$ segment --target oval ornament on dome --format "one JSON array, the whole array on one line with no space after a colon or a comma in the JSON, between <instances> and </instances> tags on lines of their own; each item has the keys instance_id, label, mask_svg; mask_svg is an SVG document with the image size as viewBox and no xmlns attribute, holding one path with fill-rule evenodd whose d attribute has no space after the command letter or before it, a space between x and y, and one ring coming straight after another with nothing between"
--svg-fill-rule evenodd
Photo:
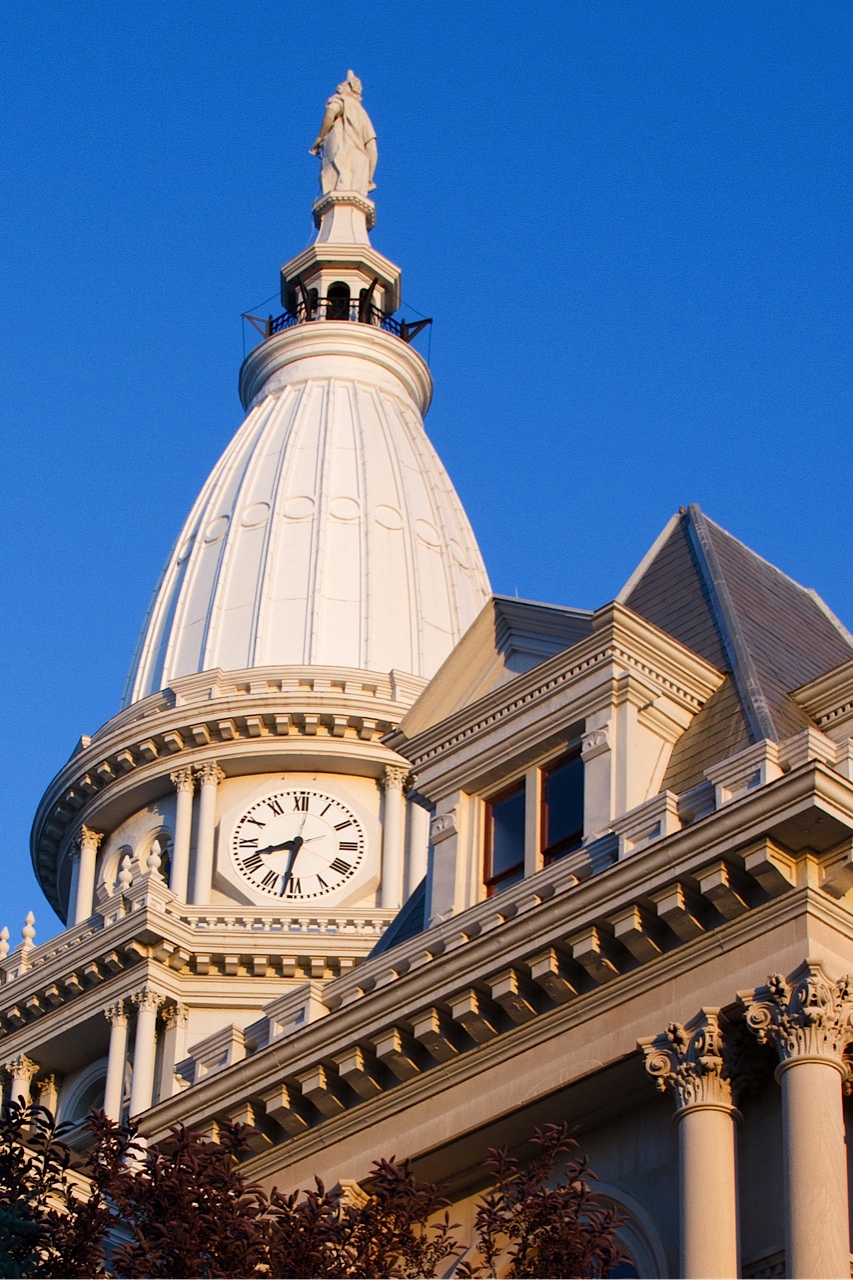
<instances>
[{"instance_id":1,"label":"oval ornament on dome","mask_svg":"<svg viewBox=\"0 0 853 1280\"><path fill-rule=\"evenodd\" d=\"M221 539L225 534L229 526L230 518L228 514L222 514L214 518L208 525L205 531L204 538L205 543L213 543Z\"/></svg>"},{"instance_id":2,"label":"oval ornament on dome","mask_svg":"<svg viewBox=\"0 0 853 1280\"><path fill-rule=\"evenodd\" d=\"M423 519L419 519L415 521L415 531L418 538L428 545L436 547L440 545L440 536L438 531L432 523Z\"/></svg>"},{"instance_id":3,"label":"oval ornament on dome","mask_svg":"<svg viewBox=\"0 0 853 1280\"><path fill-rule=\"evenodd\" d=\"M184 541L180 548L175 562L179 565L183 564L188 558L195 542L195 534L192 534Z\"/></svg>"},{"instance_id":4,"label":"oval ornament on dome","mask_svg":"<svg viewBox=\"0 0 853 1280\"><path fill-rule=\"evenodd\" d=\"M361 508L359 502L351 497L343 496L339 496L332 499L329 505L329 513L333 518L346 521L355 519L359 516Z\"/></svg>"},{"instance_id":5,"label":"oval ornament on dome","mask_svg":"<svg viewBox=\"0 0 853 1280\"><path fill-rule=\"evenodd\" d=\"M302 520L310 518L314 512L315 503L312 497L305 495L298 495L287 499L284 505L284 516L292 520Z\"/></svg>"},{"instance_id":6,"label":"oval ornament on dome","mask_svg":"<svg viewBox=\"0 0 853 1280\"><path fill-rule=\"evenodd\" d=\"M462 568L468 570L470 566L463 547L456 540L450 540L449 545L450 552L454 562Z\"/></svg>"},{"instance_id":7,"label":"oval ornament on dome","mask_svg":"<svg viewBox=\"0 0 853 1280\"><path fill-rule=\"evenodd\" d=\"M244 511L240 522L243 527L252 528L262 525L267 521L270 513L270 504L264 500L250 505Z\"/></svg>"},{"instance_id":8,"label":"oval ornament on dome","mask_svg":"<svg viewBox=\"0 0 853 1280\"><path fill-rule=\"evenodd\" d=\"M380 504L375 508L374 515L375 521L381 526L387 529L395 531L402 529L403 525L403 521L401 513L396 509L387 505Z\"/></svg>"}]
</instances>

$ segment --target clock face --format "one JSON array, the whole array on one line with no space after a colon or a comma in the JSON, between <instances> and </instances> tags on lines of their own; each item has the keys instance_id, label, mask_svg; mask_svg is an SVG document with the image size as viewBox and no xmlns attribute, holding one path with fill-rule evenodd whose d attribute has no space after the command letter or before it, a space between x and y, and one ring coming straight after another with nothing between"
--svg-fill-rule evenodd
<instances>
[{"instance_id":1,"label":"clock face","mask_svg":"<svg viewBox=\"0 0 853 1280\"><path fill-rule=\"evenodd\" d=\"M323 792L304 788L288 788L275 792L254 803L238 821L231 840L231 854L234 865L255 891L286 902L301 902L325 897L344 887L362 865L366 848L365 836L360 821L344 802Z\"/></svg>"}]
</instances>

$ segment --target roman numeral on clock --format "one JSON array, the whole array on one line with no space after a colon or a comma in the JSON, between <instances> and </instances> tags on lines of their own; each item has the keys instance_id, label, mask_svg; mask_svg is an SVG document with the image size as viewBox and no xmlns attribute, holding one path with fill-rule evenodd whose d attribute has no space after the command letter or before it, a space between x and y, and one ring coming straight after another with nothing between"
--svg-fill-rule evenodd
<instances>
[{"instance_id":1,"label":"roman numeral on clock","mask_svg":"<svg viewBox=\"0 0 853 1280\"><path fill-rule=\"evenodd\" d=\"M271 889L276 883L279 877L279 873L273 870L269 870L261 882L263 887Z\"/></svg>"},{"instance_id":2,"label":"roman numeral on clock","mask_svg":"<svg viewBox=\"0 0 853 1280\"><path fill-rule=\"evenodd\" d=\"M258 837L254 837L250 838L244 838L239 840L239 846L242 848L256 848L258 843Z\"/></svg>"},{"instance_id":3,"label":"roman numeral on clock","mask_svg":"<svg viewBox=\"0 0 853 1280\"><path fill-rule=\"evenodd\" d=\"M330 865L331 870L339 874L343 875L347 873L351 870L351 864L340 858L335 858Z\"/></svg>"},{"instance_id":4,"label":"roman numeral on clock","mask_svg":"<svg viewBox=\"0 0 853 1280\"><path fill-rule=\"evenodd\" d=\"M335 831L341 831L347 827L352 825L351 820L347 820L335 825Z\"/></svg>"},{"instance_id":5,"label":"roman numeral on clock","mask_svg":"<svg viewBox=\"0 0 853 1280\"><path fill-rule=\"evenodd\" d=\"M243 866L246 871L253 872L259 869L263 864L263 859L260 853L255 852L246 856L243 861Z\"/></svg>"},{"instance_id":6,"label":"roman numeral on clock","mask_svg":"<svg viewBox=\"0 0 853 1280\"><path fill-rule=\"evenodd\" d=\"M354 841L339 841L339 851L357 851L358 847L358 843Z\"/></svg>"},{"instance_id":7,"label":"roman numeral on clock","mask_svg":"<svg viewBox=\"0 0 853 1280\"><path fill-rule=\"evenodd\" d=\"M299 896L301 893L301 881L297 878L292 878L283 888L284 896L289 898Z\"/></svg>"},{"instance_id":8,"label":"roman numeral on clock","mask_svg":"<svg viewBox=\"0 0 853 1280\"><path fill-rule=\"evenodd\" d=\"M267 825L254 817L248 817L244 820L246 824L251 823L262 829Z\"/></svg>"},{"instance_id":9,"label":"roman numeral on clock","mask_svg":"<svg viewBox=\"0 0 853 1280\"><path fill-rule=\"evenodd\" d=\"M295 797L294 808L295 811L300 811L307 812L309 808L309 804L310 796L308 792L303 792Z\"/></svg>"},{"instance_id":10,"label":"roman numeral on clock","mask_svg":"<svg viewBox=\"0 0 853 1280\"><path fill-rule=\"evenodd\" d=\"M284 810L280 802L275 798L270 798L267 802L269 808L270 808L274 815L279 816L283 814Z\"/></svg>"}]
</instances>

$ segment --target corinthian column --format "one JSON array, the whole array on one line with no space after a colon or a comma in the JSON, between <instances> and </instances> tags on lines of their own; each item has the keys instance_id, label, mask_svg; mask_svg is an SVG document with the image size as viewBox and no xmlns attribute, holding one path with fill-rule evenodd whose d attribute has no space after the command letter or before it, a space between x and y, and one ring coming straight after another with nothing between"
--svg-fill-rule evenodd
<instances>
[{"instance_id":1,"label":"corinthian column","mask_svg":"<svg viewBox=\"0 0 853 1280\"><path fill-rule=\"evenodd\" d=\"M197 768L196 773L200 786L197 839L193 883L192 902L205 905L210 902L212 887L214 843L217 787L225 776L216 762L209 762Z\"/></svg>"},{"instance_id":2,"label":"corinthian column","mask_svg":"<svg viewBox=\"0 0 853 1280\"><path fill-rule=\"evenodd\" d=\"M404 810L403 790L409 771L406 767L386 766L383 777L385 797L382 846L382 865L380 899L381 907L396 908L402 906L404 861L403 850L404 824L403 816Z\"/></svg>"},{"instance_id":3,"label":"corinthian column","mask_svg":"<svg viewBox=\"0 0 853 1280\"><path fill-rule=\"evenodd\" d=\"M76 880L76 895L72 905L73 913L73 924L76 925L89 918L93 910L97 850L103 835L83 825L78 838L78 864Z\"/></svg>"},{"instance_id":4,"label":"corinthian column","mask_svg":"<svg viewBox=\"0 0 853 1280\"><path fill-rule=\"evenodd\" d=\"M4 1064L2 1069L10 1081L9 1100L15 1102L22 1100L26 1106L30 1103L31 1084L39 1069L39 1065L25 1055L21 1054L16 1058Z\"/></svg>"},{"instance_id":5,"label":"corinthian column","mask_svg":"<svg viewBox=\"0 0 853 1280\"><path fill-rule=\"evenodd\" d=\"M123 1097L125 1069L127 1054L128 1028L127 1010L123 1001L119 1000L104 1010L104 1015L110 1026L110 1033L105 1091L103 1108L108 1116L118 1124L121 1119L121 1106Z\"/></svg>"},{"instance_id":6,"label":"corinthian column","mask_svg":"<svg viewBox=\"0 0 853 1280\"><path fill-rule=\"evenodd\" d=\"M176 790L176 815L172 857L170 887L181 902L187 902L189 869L189 861L194 783L192 767L184 767L170 774L171 780Z\"/></svg>"},{"instance_id":7,"label":"corinthian column","mask_svg":"<svg viewBox=\"0 0 853 1280\"><path fill-rule=\"evenodd\" d=\"M146 985L131 997L137 1008L137 1020L133 1060L133 1069L129 1113L132 1118L151 1107L153 1098L156 1040L156 1022L158 1010L165 997Z\"/></svg>"},{"instance_id":8,"label":"corinthian column","mask_svg":"<svg viewBox=\"0 0 853 1280\"><path fill-rule=\"evenodd\" d=\"M645 1066L661 1092L671 1091L676 1103L675 1119L678 1127L681 1276L686 1280L702 1277L728 1278L738 1276L738 1245L735 1146L735 1109L722 1051L722 1035L718 1009L705 1009L685 1025L671 1023L664 1034L639 1042L645 1056Z\"/></svg>"},{"instance_id":9,"label":"corinthian column","mask_svg":"<svg viewBox=\"0 0 853 1280\"><path fill-rule=\"evenodd\" d=\"M837 1277L850 1275L847 1171L841 1087L848 1073L841 1056L846 1043L853 1039L853 991L850 976L833 982L819 962L807 960L786 980L780 975L771 975L766 986L739 994L747 1010L747 1022L760 1042L774 1045L780 1060L775 1076L782 1086L786 1272L789 1277Z\"/></svg>"}]
</instances>

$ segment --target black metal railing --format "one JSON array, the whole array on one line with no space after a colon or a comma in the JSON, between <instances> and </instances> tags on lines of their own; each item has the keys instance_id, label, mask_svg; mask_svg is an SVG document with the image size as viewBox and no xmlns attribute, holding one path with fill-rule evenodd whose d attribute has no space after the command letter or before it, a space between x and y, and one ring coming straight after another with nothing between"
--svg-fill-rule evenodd
<instances>
[{"instance_id":1,"label":"black metal railing","mask_svg":"<svg viewBox=\"0 0 853 1280\"><path fill-rule=\"evenodd\" d=\"M397 320L390 314L363 300L351 300L334 297L301 300L294 309L289 309L276 317L270 316L265 319L244 313L244 317L265 339L300 324L326 320L355 322L378 327L408 343L428 325L432 323L431 318L408 323L403 320Z\"/></svg>"}]
</instances>

